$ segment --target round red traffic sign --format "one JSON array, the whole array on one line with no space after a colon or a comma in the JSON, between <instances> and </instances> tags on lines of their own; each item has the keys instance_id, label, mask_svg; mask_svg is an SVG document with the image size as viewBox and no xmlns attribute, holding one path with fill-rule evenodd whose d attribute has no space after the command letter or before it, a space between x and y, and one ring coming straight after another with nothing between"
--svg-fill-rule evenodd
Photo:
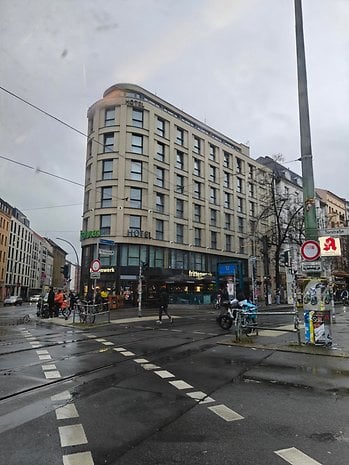
<instances>
[{"instance_id":1,"label":"round red traffic sign","mask_svg":"<svg viewBox=\"0 0 349 465\"><path fill-rule=\"evenodd\" d=\"M93 272L98 272L100 270L101 264L99 259L96 259L92 260L90 267Z\"/></svg>"},{"instance_id":2,"label":"round red traffic sign","mask_svg":"<svg viewBox=\"0 0 349 465\"><path fill-rule=\"evenodd\" d=\"M320 256L321 252L320 246L318 242L313 240L307 240L302 244L301 249L301 253L302 257L306 260L311 261L317 260Z\"/></svg>"}]
</instances>

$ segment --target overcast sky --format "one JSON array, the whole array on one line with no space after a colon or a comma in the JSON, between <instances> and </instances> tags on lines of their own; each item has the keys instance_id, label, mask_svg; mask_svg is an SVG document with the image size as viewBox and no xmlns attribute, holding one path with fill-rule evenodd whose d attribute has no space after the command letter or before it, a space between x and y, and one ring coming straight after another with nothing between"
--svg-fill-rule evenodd
<instances>
[{"instance_id":1,"label":"overcast sky","mask_svg":"<svg viewBox=\"0 0 349 465\"><path fill-rule=\"evenodd\" d=\"M141 86L235 140L250 145L252 158L282 153L289 168L300 174L301 164L295 161L300 155L294 8L294 0L0 0L0 86L20 96L83 132L87 131L86 113L89 106L102 97L104 90L114 84L127 81ZM303 11L315 185L349 199L349 52L349 0L303 0ZM0 155L22 163L83 184L86 148L85 138L0 90ZM83 194L83 188L0 158L0 197L26 214L34 230L53 239L61 237L73 243L79 253ZM68 259L75 261L74 253L68 244L57 241L69 254Z\"/></svg>"}]
</instances>

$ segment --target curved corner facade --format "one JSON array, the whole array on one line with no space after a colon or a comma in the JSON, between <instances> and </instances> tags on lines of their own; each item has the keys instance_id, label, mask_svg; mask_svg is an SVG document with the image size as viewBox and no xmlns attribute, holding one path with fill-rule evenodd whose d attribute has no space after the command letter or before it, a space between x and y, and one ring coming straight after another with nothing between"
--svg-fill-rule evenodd
<instances>
[{"instance_id":1,"label":"curved corner facade","mask_svg":"<svg viewBox=\"0 0 349 465\"><path fill-rule=\"evenodd\" d=\"M249 157L249 148L230 139L139 86L128 84L117 84L106 90L102 98L88 109L88 134L83 221L81 234L82 252L82 283L86 292L91 287L90 262L99 257L102 266L95 278L99 287L114 290L136 289L140 264L145 264L146 283L167 282L173 292L210 294L218 277L217 271L222 263L235 263L240 286L247 286L249 273L249 258L253 253L253 236L256 230L256 222L262 207L263 186L258 180L258 173L265 168Z\"/></svg>"}]
</instances>

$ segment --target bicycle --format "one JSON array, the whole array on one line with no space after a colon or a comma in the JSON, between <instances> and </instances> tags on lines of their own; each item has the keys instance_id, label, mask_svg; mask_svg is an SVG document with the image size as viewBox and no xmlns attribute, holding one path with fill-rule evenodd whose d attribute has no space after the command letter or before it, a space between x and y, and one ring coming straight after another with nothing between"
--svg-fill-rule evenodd
<instances>
[{"instance_id":1,"label":"bicycle","mask_svg":"<svg viewBox=\"0 0 349 465\"><path fill-rule=\"evenodd\" d=\"M257 307L250 304L252 306L243 305L242 308L237 309L235 321L235 332L236 340L239 341L241 340L241 335L244 334L247 336L258 335L257 321L256 320Z\"/></svg>"},{"instance_id":2,"label":"bicycle","mask_svg":"<svg viewBox=\"0 0 349 465\"><path fill-rule=\"evenodd\" d=\"M81 301L77 303L77 307L80 320L81 323L87 323L91 324L95 323L96 313L99 313L99 308L98 310L99 305L95 305L91 303Z\"/></svg>"},{"instance_id":3,"label":"bicycle","mask_svg":"<svg viewBox=\"0 0 349 465\"><path fill-rule=\"evenodd\" d=\"M340 297L340 299L343 304L344 305L348 305L349 303L349 291L345 289L341 292Z\"/></svg>"}]
</instances>

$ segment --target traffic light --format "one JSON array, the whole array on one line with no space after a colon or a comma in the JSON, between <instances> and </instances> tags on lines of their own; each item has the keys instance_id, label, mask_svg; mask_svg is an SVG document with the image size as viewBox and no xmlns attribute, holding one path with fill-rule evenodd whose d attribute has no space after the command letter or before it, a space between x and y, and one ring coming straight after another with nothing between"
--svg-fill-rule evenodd
<instances>
[{"instance_id":1,"label":"traffic light","mask_svg":"<svg viewBox=\"0 0 349 465\"><path fill-rule=\"evenodd\" d=\"M66 280L67 279L68 279L70 275L69 269L69 265L67 264L63 265L65 266L61 266L61 272Z\"/></svg>"}]
</instances>

